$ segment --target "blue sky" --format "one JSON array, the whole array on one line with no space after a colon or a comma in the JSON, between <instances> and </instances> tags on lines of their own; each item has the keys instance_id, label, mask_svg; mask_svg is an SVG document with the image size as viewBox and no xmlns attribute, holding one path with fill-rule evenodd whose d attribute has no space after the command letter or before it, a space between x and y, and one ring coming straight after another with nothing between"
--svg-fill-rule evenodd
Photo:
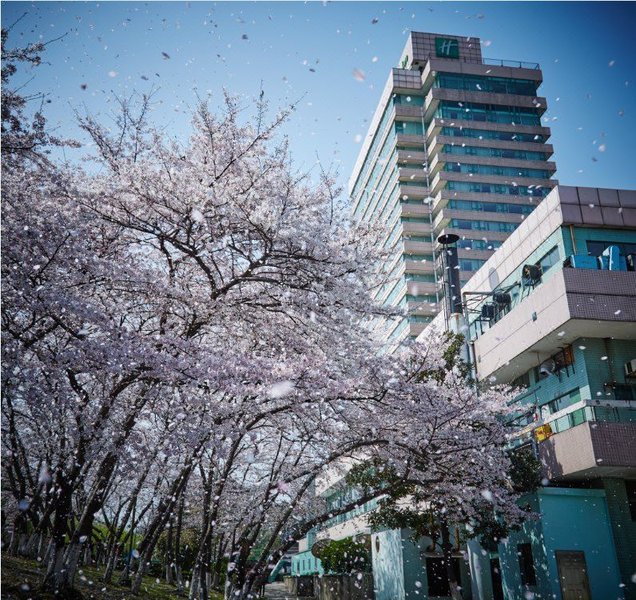
<instances>
[{"instance_id":1,"label":"blue sky","mask_svg":"<svg viewBox=\"0 0 636 600\"><path fill-rule=\"evenodd\" d=\"M544 122L551 130L560 183L604 187L636 188L636 171L632 138L636 132L636 36L632 35L636 16L636 3L582 2L214 2L2 2L2 22L5 27L27 12L11 33L10 46L68 35L49 45L44 57L48 64L21 73L15 82L31 79L24 92L48 92L47 116L60 134L84 139L74 124L74 111L100 113L106 120L114 105L113 96L157 89L154 117L170 135L186 136L197 93L218 100L224 88L241 97L247 113L262 86L274 109L299 100L298 109L286 127L297 167L312 170L317 160L339 167L341 183L346 184L391 67L396 65L410 30L417 30L480 37L484 57L540 62L545 78L539 92L549 100Z\"/></svg>"}]
</instances>

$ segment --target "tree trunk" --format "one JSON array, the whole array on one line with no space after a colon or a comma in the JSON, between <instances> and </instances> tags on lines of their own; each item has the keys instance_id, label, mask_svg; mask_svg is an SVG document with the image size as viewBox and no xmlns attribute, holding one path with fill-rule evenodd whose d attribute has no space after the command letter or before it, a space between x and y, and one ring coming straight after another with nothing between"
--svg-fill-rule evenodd
<instances>
[{"instance_id":1,"label":"tree trunk","mask_svg":"<svg viewBox=\"0 0 636 600\"><path fill-rule=\"evenodd\" d=\"M181 594L184 590L184 586L181 555L180 549L183 518L185 495L179 504L179 508L177 516L177 523L174 541L174 557L175 562L174 566L176 583L177 589Z\"/></svg>"},{"instance_id":2,"label":"tree trunk","mask_svg":"<svg viewBox=\"0 0 636 600\"><path fill-rule=\"evenodd\" d=\"M128 559L125 563L123 568L118 579L118 585L123 586L130 586L131 584L130 574L132 565L133 558L131 553Z\"/></svg>"},{"instance_id":3,"label":"tree trunk","mask_svg":"<svg viewBox=\"0 0 636 600\"><path fill-rule=\"evenodd\" d=\"M170 518L166 540L164 558L164 569L166 584L172 585L174 581L174 574L173 570L175 557L174 558L173 537L173 520Z\"/></svg>"},{"instance_id":4,"label":"tree trunk","mask_svg":"<svg viewBox=\"0 0 636 600\"><path fill-rule=\"evenodd\" d=\"M19 552L21 543L22 537L26 532L26 518L23 511L19 511L14 518L8 552L13 556L17 556Z\"/></svg>"},{"instance_id":5,"label":"tree trunk","mask_svg":"<svg viewBox=\"0 0 636 600\"><path fill-rule=\"evenodd\" d=\"M160 502L158 509L157 514L147 529L147 532L140 545L141 551L139 565L131 586L131 591L135 596L139 593L147 565L149 564L160 535L164 528L169 518L176 501L175 498L181 495L183 491L191 470L190 468L184 468L171 487L170 494Z\"/></svg>"},{"instance_id":6,"label":"tree trunk","mask_svg":"<svg viewBox=\"0 0 636 600\"><path fill-rule=\"evenodd\" d=\"M460 583L457 579L455 570L453 567L453 545L451 539L450 528L448 522L444 520L442 520L440 528L441 532L442 549L449 585L451 600L462 600L462 596Z\"/></svg>"},{"instance_id":7,"label":"tree trunk","mask_svg":"<svg viewBox=\"0 0 636 600\"><path fill-rule=\"evenodd\" d=\"M120 545L116 543L108 554L106 561L106 565L104 573L103 580L105 583L110 584L112 580L112 578L117 561L119 557L119 553Z\"/></svg>"},{"instance_id":8,"label":"tree trunk","mask_svg":"<svg viewBox=\"0 0 636 600\"><path fill-rule=\"evenodd\" d=\"M216 547L212 563L212 579L210 585L211 589L219 589L221 581L221 570L223 562L223 556L227 541L224 542L224 534L222 533Z\"/></svg>"},{"instance_id":9,"label":"tree trunk","mask_svg":"<svg viewBox=\"0 0 636 600\"><path fill-rule=\"evenodd\" d=\"M185 587L183 577L183 573L181 565L177 564L175 567L175 577L177 590L180 594L184 591Z\"/></svg>"},{"instance_id":10,"label":"tree trunk","mask_svg":"<svg viewBox=\"0 0 636 600\"><path fill-rule=\"evenodd\" d=\"M24 552L25 556L30 558L35 559L41 556L41 552L42 542L44 535L42 532L35 531L28 538L25 545Z\"/></svg>"},{"instance_id":11,"label":"tree trunk","mask_svg":"<svg viewBox=\"0 0 636 600\"><path fill-rule=\"evenodd\" d=\"M54 548L54 542L53 538L49 538L47 542L47 545L46 550L43 557L43 564L48 565Z\"/></svg>"},{"instance_id":12,"label":"tree trunk","mask_svg":"<svg viewBox=\"0 0 636 600\"><path fill-rule=\"evenodd\" d=\"M68 584L73 587L76 573L79 565L79 561L83 550L83 544L75 542L71 542L64 553L63 566L67 574Z\"/></svg>"},{"instance_id":13,"label":"tree trunk","mask_svg":"<svg viewBox=\"0 0 636 600\"><path fill-rule=\"evenodd\" d=\"M189 600L207 600L208 596L206 574L209 570L209 549L212 532L212 520L216 518L218 505L218 501L215 501L213 509L210 505L212 488L212 481L210 476L205 484L204 491L203 508L201 528L201 534L199 538L199 548L192 571L190 592L189 593ZM217 493L217 498L221 496Z\"/></svg>"},{"instance_id":14,"label":"tree trunk","mask_svg":"<svg viewBox=\"0 0 636 600\"><path fill-rule=\"evenodd\" d=\"M67 485L61 475L56 482L60 490L56 502L52 532L52 547L49 559L47 571L43 583L44 589L54 592L60 596L70 595L74 573L65 566L65 543L68 530L68 521L72 515L71 499L72 491L72 485Z\"/></svg>"}]
</instances>

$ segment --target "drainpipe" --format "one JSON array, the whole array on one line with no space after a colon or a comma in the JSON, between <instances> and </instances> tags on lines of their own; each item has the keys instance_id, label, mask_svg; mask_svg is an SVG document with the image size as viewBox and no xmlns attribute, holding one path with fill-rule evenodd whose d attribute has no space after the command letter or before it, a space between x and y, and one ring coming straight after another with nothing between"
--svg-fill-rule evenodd
<instances>
[{"instance_id":1,"label":"drainpipe","mask_svg":"<svg viewBox=\"0 0 636 600\"><path fill-rule=\"evenodd\" d=\"M569 227L570 236L572 245L573 253L573 254L577 254L577 250L575 237L574 232L574 228L572 224L570 224Z\"/></svg>"},{"instance_id":2,"label":"drainpipe","mask_svg":"<svg viewBox=\"0 0 636 600\"><path fill-rule=\"evenodd\" d=\"M612 391L613 396L615 397L615 388L612 384L618 382L615 375L613 353L611 348L610 343L611 338L603 338L604 345L607 358L607 366L609 378L608 382Z\"/></svg>"}]
</instances>

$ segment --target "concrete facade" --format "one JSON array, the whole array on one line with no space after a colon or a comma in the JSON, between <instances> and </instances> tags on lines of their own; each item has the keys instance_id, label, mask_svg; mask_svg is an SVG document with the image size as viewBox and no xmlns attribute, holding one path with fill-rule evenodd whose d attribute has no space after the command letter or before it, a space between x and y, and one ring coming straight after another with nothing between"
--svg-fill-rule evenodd
<instances>
[{"instance_id":1,"label":"concrete facade","mask_svg":"<svg viewBox=\"0 0 636 600\"><path fill-rule=\"evenodd\" d=\"M541 519L527 522L521 531L513 533L495 554L485 553L476 542L468 543L475 598L493 598L498 584L493 578L490 561L498 563L501 574L500 597L508 600L532 593L534 598L636 598L635 566L636 552L636 379L630 369L636 360L636 274L633 257L636 253L636 191L559 187L551 192L462 289L465 325L463 331L470 343L472 364L478 381L522 385L511 420L518 430L511 440L511 448L530 447L540 460L547 485L527 500ZM531 585L521 582L519 550L524 543L534 572ZM573 572L582 590L570 597ZM495 294L504 294L505 305L497 305ZM534 278L527 277L529 267L539 268ZM613 269L609 268L608 252L614 252Z\"/></svg>"},{"instance_id":2,"label":"concrete facade","mask_svg":"<svg viewBox=\"0 0 636 600\"><path fill-rule=\"evenodd\" d=\"M483 59L480 39L442 34L412 32L398 63L389 76L349 183L354 218L387 224L384 246L392 252L393 259L383 266L388 283L376 294L381 303L408 309L409 319L379 320L372 327L390 348L408 336L417 336L440 310L439 258L440 248L435 239L443 233L457 233L463 238L459 253L460 279L464 283L557 183L552 177L557 167L549 159L554 149L547 142L551 130L541 126L541 115L546 111L546 100L536 94L543 77L537 64Z\"/></svg>"}]
</instances>

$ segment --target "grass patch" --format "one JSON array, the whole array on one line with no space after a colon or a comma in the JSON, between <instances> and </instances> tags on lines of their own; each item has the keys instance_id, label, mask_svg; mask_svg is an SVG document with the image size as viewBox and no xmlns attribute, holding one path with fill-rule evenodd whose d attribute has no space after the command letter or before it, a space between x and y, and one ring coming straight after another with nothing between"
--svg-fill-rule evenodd
<instances>
[{"instance_id":1,"label":"grass patch","mask_svg":"<svg viewBox=\"0 0 636 600\"><path fill-rule=\"evenodd\" d=\"M81 593L85 600L176 600L181 597L187 597L187 594L180 595L175 587L166 584L163 580L152 577L145 577L139 596L134 596L128 588L119 586L115 584L105 585L102 580L103 570L92 567L84 567L79 570L75 580L75 587ZM60 596L52 593L43 593L38 589L45 573L45 566L35 561L2 554L1 575L1 590L0 597L4 600L61 600ZM211 592L210 600L223 600L222 594Z\"/></svg>"}]
</instances>

